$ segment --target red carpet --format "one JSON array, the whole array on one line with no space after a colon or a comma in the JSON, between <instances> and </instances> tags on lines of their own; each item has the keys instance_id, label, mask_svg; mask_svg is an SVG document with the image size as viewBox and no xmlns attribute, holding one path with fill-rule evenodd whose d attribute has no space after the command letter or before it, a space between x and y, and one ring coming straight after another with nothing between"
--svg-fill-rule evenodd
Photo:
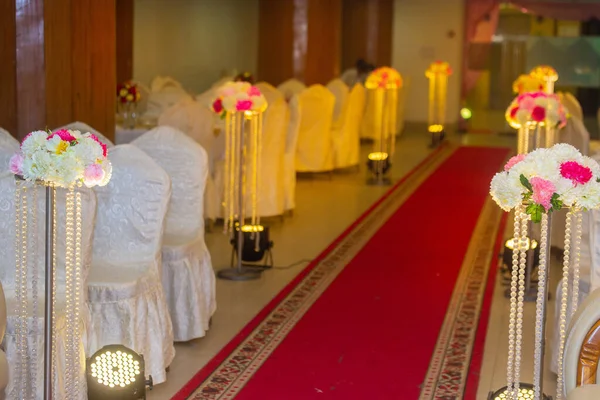
<instances>
[{"instance_id":1,"label":"red carpet","mask_svg":"<svg viewBox=\"0 0 600 400\"><path fill-rule=\"evenodd\" d=\"M481 332L475 337L483 301L486 316L484 297L492 249L495 243L501 213L487 201L490 178L502 165L508 153L506 149L478 148L460 148L452 153L448 148L436 156L443 162L433 173L424 170L436 168L431 159L415 176L392 192L341 239L317 260L254 320L174 398L214 399L263 400L330 398L335 399L409 399L426 398L462 398L474 343L481 339Z\"/></svg>"}]
</instances>

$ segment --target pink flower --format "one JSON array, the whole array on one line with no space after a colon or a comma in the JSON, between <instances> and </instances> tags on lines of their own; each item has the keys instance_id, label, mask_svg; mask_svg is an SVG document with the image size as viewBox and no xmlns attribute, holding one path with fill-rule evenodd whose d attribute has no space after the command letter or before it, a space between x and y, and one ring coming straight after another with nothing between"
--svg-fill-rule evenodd
<instances>
[{"instance_id":1,"label":"pink flower","mask_svg":"<svg viewBox=\"0 0 600 400\"><path fill-rule=\"evenodd\" d=\"M519 108L520 107L517 106L513 107L510 111L510 116L513 120L515 118L517 111L518 113Z\"/></svg>"},{"instance_id":2,"label":"pink flower","mask_svg":"<svg viewBox=\"0 0 600 400\"><path fill-rule=\"evenodd\" d=\"M533 120L537 122L543 122L546 116L546 111L543 107L539 106L535 106L532 111L531 115Z\"/></svg>"},{"instance_id":3,"label":"pink flower","mask_svg":"<svg viewBox=\"0 0 600 400\"><path fill-rule=\"evenodd\" d=\"M539 177L534 177L529 180L533 190L533 194L532 198L535 203L543 206L547 212L552 206L551 203L551 199L556 190L555 186L552 182Z\"/></svg>"},{"instance_id":4,"label":"pink flower","mask_svg":"<svg viewBox=\"0 0 600 400\"><path fill-rule=\"evenodd\" d=\"M100 145L103 151L103 156L106 157L107 155L107 148L106 144L102 143L94 134L90 134L90 138Z\"/></svg>"},{"instance_id":5,"label":"pink flower","mask_svg":"<svg viewBox=\"0 0 600 400\"><path fill-rule=\"evenodd\" d=\"M12 173L16 175L22 175L23 171L22 169L23 167L23 160L24 162L23 155L20 153L15 153L11 158L9 164L9 168Z\"/></svg>"},{"instance_id":6,"label":"pink flower","mask_svg":"<svg viewBox=\"0 0 600 400\"><path fill-rule=\"evenodd\" d=\"M221 88L221 92L222 96L226 97L234 95L236 93L236 89L233 87L226 87L222 89Z\"/></svg>"},{"instance_id":7,"label":"pink flower","mask_svg":"<svg viewBox=\"0 0 600 400\"><path fill-rule=\"evenodd\" d=\"M584 184L588 182L592 179L593 175L591 169L580 164L574 161L568 161L560 164L560 172L563 177L572 181L574 185L580 184Z\"/></svg>"},{"instance_id":8,"label":"pink flower","mask_svg":"<svg viewBox=\"0 0 600 400\"><path fill-rule=\"evenodd\" d=\"M255 86L251 86L247 93L248 95L252 97L253 96L260 96L261 94L260 90Z\"/></svg>"},{"instance_id":9,"label":"pink flower","mask_svg":"<svg viewBox=\"0 0 600 400\"><path fill-rule=\"evenodd\" d=\"M239 111L247 111L251 110L253 103L251 100L239 100L236 105L236 110Z\"/></svg>"},{"instance_id":10,"label":"pink flower","mask_svg":"<svg viewBox=\"0 0 600 400\"><path fill-rule=\"evenodd\" d=\"M519 103L520 108L527 109L525 110L531 111L535 107L535 103L533 97L525 95L522 97L524 97Z\"/></svg>"},{"instance_id":11,"label":"pink flower","mask_svg":"<svg viewBox=\"0 0 600 400\"><path fill-rule=\"evenodd\" d=\"M55 136L59 136L61 140L69 142L74 141L77 139L69 133L70 132L65 129L61 129L51 134L53 135L48 136L47 141Z\"/></svg>"},{"instance_id":12,"label":"pink flower","mask_svg":"<svg viewBox=\"0 0 600 400\"><path fill-rule=\"evenodd\" d=\"M513 166L520 162L524 160L525 156L524 154L518 154L520 155L513 156L507 163L504 168L504 171L506 171L510 170Z\"/></svg>"},{"instance_id":13,"label":"pink flower","mask_svg":"<svg viewBox=\"0 0 600 400\"><path fill-rule=\"evenodd\" d=\"M94 186L100 183L104 177L104 172L102 168L99 164L91 164L85 168L83 176L84 184L89 187Z\"/></svg>"},{"instance_id":14,"label":"pink flower","mask_svg":"<svg viewBox=\"0 0 600 400\"><path fill-rule=\"evenodd\" d=\"M221 98L217 98L219 99L215 100L212 106L214 112L220 114L223 110L222 100Z\"/></svg>"}]
</instances>

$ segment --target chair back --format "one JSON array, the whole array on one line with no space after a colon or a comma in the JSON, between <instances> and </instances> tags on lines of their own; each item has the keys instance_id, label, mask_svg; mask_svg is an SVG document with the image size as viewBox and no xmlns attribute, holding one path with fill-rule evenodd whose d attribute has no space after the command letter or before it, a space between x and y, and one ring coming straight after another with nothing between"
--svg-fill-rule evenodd
<instances>
[{"instance_id":1,"label":"chair back","mask_svg":"<svg viewBox=\"0 0 600 400\"><path fill-rule=\"evenodd\" d=\"M97 216L94 234L93 260L115 265L131 263L153 263L160 256L165 217L171 193L171 184L168 174L148 155L136 146L125 144L116 146L109 150L109 158L113 166L111 181L105 187L96 187L95 190L98 200Z\"/></svg>"},{"instance_id":2,"label":"chair back","mask_svg":"<svg viewBox=\"0 0 600 400\"><path fill-rule=\"evenodd\" d=\"M333 116L333 122L332 126L335 128L340 127L343 121L344 117L345 110L347 106L347 102L349 94L349 88L341 79L337 78L330 81L327 85L327 89L329 89L335 97L335 102Z\"/></svg>"},{"instance_id":3,"label":"chair back","mask_svg":"<svg viewBox=\"0 0 600 400\"><path fill-rule=\"evenodd\" d=\"M277 88L284 96L286 100L290 99L295 95L299 94L307 88L305 84L298 80L294 78L292 78L280 84Z\"/></svg>"},{"instance_id":4,"label":"chair back","mask_svg":"<svg viewBox=\"0 0 600 400\"><path fill-rule=\"evenodd\" d=\"M364 87L361 83L357 83L352 89L348 97L346 109L344 113L339 130L334 129L335 155L334 164L336 168L345 168L351 166L358 165L360 156L360 127L363 117L366 93Z\"/></svg>"},{"instance_id":5,"label":"chair back","mask_svg":"<svg viewBox=\"0 0 600 400\"><path fill-rule=\"evenodd\" d=\"M565 92L563 95L563 104L568 110L571 115L575 117L581 121L583 121L583 113L582 108L579 102L574 95L569 92Z\"/></svg>"},{"instance_id":6,"label":"chair back","mask_svg":"<svg viewBox=\"0 0 600 400\"><path fill-rule=\"evenodd\" d=\"M204 234L204 218L203 214L204 202L204 193L208 171L208 159L205 150L191 138L175 128L164 126L160 126L147 132L131 143L145 152L168 174L171 180L171 198L166 217L165 228L165 236L192 239Z\"/></svg>"},{"instance_id":7,"label":"chair back","mask_svg":"<svg viewBox=\"0 0 600 400\"><path fill-rule=\"evenodd\" d=\"M185 98L189 96L180 83L171 77L164 77L158 76L152 81L151 90L148 96L148 100L147 109L145 115L146 118L158 118L166 110Z\"/></svg>"},{"instance_id":8,"label":"chair back","mask_svg":"<svg viewBox=\"0 0 600 400\"><path fill-rule=\"evenodd\" d=\"M61 129L72 130L76 130L82 133L88 132L93 134L103 143L109 148L114 147L114 143L107 138L101 133L89 125L83 122L76 121L60 127L53 130L55 132Z\"/></svg>"},{"instance_id":9,"label":"chair back","mask_svg":"<svg viewBox=\"0 0 600 400\"><path fill-rule=\"evenodd\" d=\"M305 172L318 172L329 171L333 169L332 137L331 129L335 98L333 94L322 85L313 85L298 95L301 111L300 122L296 153L296 171Z\"/></svg>"},{"instance_id":10,"label":"chair back","mask_svg":"<svg viewBox=\"0 0 600 400\"><path fill-rule=\"evenodd\" d=\"M20 143L7 131L0 127L0 172L5 172L9 170L9 163L10 159L15 153L19 151L20 147Z\"/></svg>"}]
</instances>

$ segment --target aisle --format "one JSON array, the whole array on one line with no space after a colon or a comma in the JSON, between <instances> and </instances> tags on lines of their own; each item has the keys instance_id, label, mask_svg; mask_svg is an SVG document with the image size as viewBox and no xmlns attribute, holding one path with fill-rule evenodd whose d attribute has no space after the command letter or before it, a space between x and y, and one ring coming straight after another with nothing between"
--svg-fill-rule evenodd
<instances>
[{"instance_id":1,"label":"aisle","mask_svg":"<svg viewBox=\"0 0 600 400\"><path fill-rule=\"evenodd\" d=\"M195 377L176 399L185 399L194 388L208 377L196 392L195 399L231 398L240 391L239 399L301 399L318 398L326 392L329 398L400 398L417 398L426 375L424 397L447 395L453 390L463 390L489 265L501 213L487 202L490 177L502 164L507 154L506 149L460 148L455 151L443 150L403 182L350 231L285 290L215 359ZM457 371L461 381L457 384Z\"/></svg>"}]
</instances>

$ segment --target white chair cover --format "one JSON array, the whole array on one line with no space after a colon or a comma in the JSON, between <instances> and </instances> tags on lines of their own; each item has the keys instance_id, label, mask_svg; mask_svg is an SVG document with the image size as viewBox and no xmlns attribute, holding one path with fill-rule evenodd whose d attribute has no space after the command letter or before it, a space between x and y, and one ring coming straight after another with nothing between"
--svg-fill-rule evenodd
<instances>
[{"instance_id":1,"label":"white chair cover","mask_svg":"<svg viewBox=\"0 0 600 400\"><path fill-rule=\"evenodd\" d=\"M8 386L9 374L9 367L7 358L5 352L2 350L0 350L0 399L4 398L5 390ZM4 292L1 283L0 286L0 342L4 341L4 335L6 331L7 317L7 310Z\"/></svg>"},{"instance_id":2,"label":"white chair cover","mask_svg":"<svg viewBox=\"0 0 600 400\"><path fill-rule=\"evenodd\" d=\"M284 206L286 211L293 210L295 206L296 169L295 167L298 136L300 129L301 109L299 100L297 94L289 100L289 107L290 117L286 137L284 161Z\"/></svg>"},{"instance_id":3,"label":"white chair cover","mask_svg":"<svg viewBox=\"0 0 600 400\"><path fill-rule=\"evenodd\" d=\"M327 84L327 87L335 97L335 101L332 125L333 129L340 129L341 126L345 117L345 110L347 107L347 103L349 95L350 90L348 86L340 79L334 79Z\"/></svg>"},{"instance_id":4,"label":"white chair cover","mask_svg":"<svg viewBox=\"0 0 600 400\"><path fill-rule=\"evenodd\" d=\"M15 182L14 175L4 172L0 177L0 226L3 233L0 237L0 279L4 287L8 312L6 331L3 345L11 368L16 368L19 358L17 352L16 335L18 316L15 312L17 304L15 289L15 251L14 247L15 227ZM65 355L66 327L63 309L64 311L65 273L64 267L65 243L64 229L65 213L65 190L57 189L57 210L58 240L55 246L57 257L56 289L57 293L56 315L57 375L55 382L58 398L73 398L66 393L63 378L65 369L64 360ZM81 371L79 377L80 399L87 399L85 379L85 348L89 326L91 322L86 303L87 295L85 288L91 263L92 245L96 206L96 197L91 189L78 189L82 202L82 271L83 291L80 295L81 300L82 326L79 350ZM26 376L30 377L36 374L35 390L32 394L35 399L43 399L44 302L43 298L44 288L43 279L45 271L44 264L44 240L37 240L37 263L39 296L37 316L28 318L28 351L31 359L26 368ZM45 205L44 188L36 187L38 199L37 222L37 236L42 239L45 234ZM10 398L16 398L14 383L14 375L10 374L7 392ZM29 200L33 201L31 184L26 184L30 193ZM37 356L32 355L31 351L36 346L38 351Z\"/></svg>"},{"instance_id":5,"label":"white chair cover","mask_svg":"<svg viewBox=\"0 0 600 400\"><path fill-rule=\"evenodd\" d=\"M277 89L266 83L258 83L258 87L266 98L268 107L263 116L263 127L261 147L259 186L258 213L261 217L283 215L285 202L284 164L286 137L289 121L289 109L284 97Z\"/></svg>"},{"instance_id":6,"label":"white chair cover","mask_svg":"<svg viewBox=\"0 0 600 400\"><path fill-rule=\"evenodd\" d=\"M216 309L215 278L210 255L204 240L203 200L208 168L207 155L203 148L183 133L171 127L161 126L150 131L131 143L146 152L169 174L172 184L172 195L167 215L162 250L162 282L172 321L175 341L186 341L204 336L209 327L209 321Z\"/></svg>"},{"instance_id":7,"label":"white chair cover","mask_svg":"<svg viewBox=\"0 0 600 400\"><path fill-rule=\"evenodd\" d=\"M360 152L360 127L363 116L365 100L366 95L364 86L358 82L352 89L347 101L347 106L340 125L337 129L333 127L334 155L334 168L345 168L359 164Z\"/></svg>"},{"instance_id":8,"label":"white chair cover","mask_svg":"<svg viewBox=\"0 0 600 400\"><path fill-rule=\"evenodd\" d=\"M410 79L411 78L407 77L403 79L402 87L398 91L398 110L396 120L397 124L397 128L396 132L398 136L403 133L405 122L405 116L406 100L407 100L410 87Z\"/></svg>"},{"instance_id":9,"label":"white chair cover","mask_svg":"<svg viewBox=\"0 0 600 400\"><path fill-rule=\"evenodd\" d=\"M211 89L216 89L228 82L235 80L233 76L224 76L212 84Z\"/></svg>"},{"instance_id":10,"label":"white chair cover","mask_svg":"<svg viewBox=\"0 0 600 400\"><path fill-rule=\"evenodd\" d=\"M301 172L321 172L333 170L333 142L331 130L332 120L335 98L333 94L322 85L313 85L297 96L302 110L296 153L296 171Z\"/></svg>"},{"instance_id":11,"label":"white chair cover","mask_svg":"<svg viewBox=\"0 0 600 400\"><path fill-rule=\"evenodd\" d=\"M161 114L170 107L174 105L185 97L189 97L189 94L185 91L180 83L170 77L164 77L158 76L152 81L150 94L148 96L147 110L144 115L145 118L154 118L158 119Z\"/></svg>"},{"instance_id":12,"label":"white chair cover","mask_svg":"<svg viewBox=\"0 0 600 400\"><path fill-rule=\"evenodd\" d=\"M340 77L340 79L349 87L347 88L351 88L357 83L359 83L359 79L357 69L355 68L352 68L345 70Z\"/></svg>"},{"instance_id":13,"label":"white chair cover","mask_svg":"<svg viewBox=\"0 0 600 400\"><path fill-rule=\"evenodd\" d=\"M107 138L101 133L92 127L85 123L76 121L60 127L53 130L54 132L62 129L73 130L77 130L83 133L89 132L93 134L103 143L109 148L114 147L114 143Z\"/></svg>"},{"instance_id":14,"label":"white chair cover","mask_svg":"<svg viewBox=\"0 0 600 400\"><path fill-rule=\"evenodd\" d=\"M128 144L116 146L110 150L109 157L113 166L112 178L108 186L96 188L98 203L97 219L94 236L93 260L88 286L89 300L92 322L87 354L92 354L105 345L117 343L125 345L144 356L146 375L152 375L155 384L166 381L165 370L174 358L173 334L172 325L160 278L161 263L160 254L164 223L171 192L170 180L166 172L139 148Z\"/></svg>"},{"instance_id":15,"label":"white chair cover","mask_svg":"<svg viewBox=\"0 0 600 400\"><path fill-rule=\"evenodd\" d=\"M20 146L19 142L7 131L0 127L0 173L5 172L9 170L9 162L11 157L19 150Z\"/></svg>"},{"instance_id":16,"label":"white chair cover","mask_svg":"<svg viewBox=\"0 0 600 400\"><path fill-rule=\"evenodd\" d=\"M300 81L296 79L292 78L280 84L277 88L284 96L286 100L290 99L295 95L299 94L307 88L305 84Z\"/></svg>"},{"instance_id":17,"label":"white chair cover","mask_svg":"<svg viewBox=\"0 0 600 400\"><path fill-rule=\"evenodd\" d=\"M577 380L577 365L582 344L588 332L600 319L600 290L594 290L580 305L568 326L566 337L564 353L564 382L563 393L569 394L575 389Z\"/></svg>"},{"instance_id":18,"label":"white chair cover","mask_svg":"<svg viewBox=\"0 0 600 400\"><path fill-rule=\"evenodd\" d=\"M571 116L567 121L567 125L559 132L561 142L570 144L578 149L582 154L587 155L589 154L590 135L582 121L573 114Z\"/></svg>"},{"instance_id":19,"label":"white chair cover","mask_svg":"<svg viewBox=\"0 0 600 400\"><path fill-rule=\"evenodd\" d=\"M564 92L562 101L564 106L566 107L571 115L577 118L582 121L584 118L582 108L579 102L574 95L569 92Z\"/></svg>"},{"instance_id":20,"label":"white chair cover","mask_svg":"<svg viewBox=\"0 0 600 400\"><path fill-rule=\"evenodd\" d=\"M600 399L600 385L586 385L577 387L567 395L567 400L595 400Z\"/></svg>"}]
</instances>

